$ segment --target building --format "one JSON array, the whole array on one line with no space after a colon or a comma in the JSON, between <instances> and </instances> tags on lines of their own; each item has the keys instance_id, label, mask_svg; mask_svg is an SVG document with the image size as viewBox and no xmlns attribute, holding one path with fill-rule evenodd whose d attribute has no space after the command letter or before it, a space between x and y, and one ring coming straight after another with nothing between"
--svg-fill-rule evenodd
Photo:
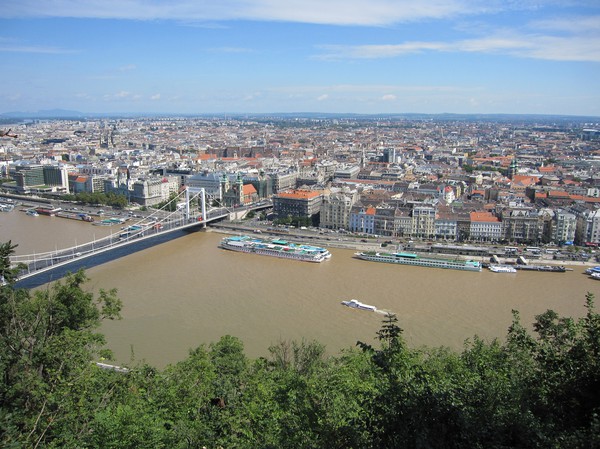
<instances>
[{"instance_id":1,"label":"building","mask_svg":"<svg viewBox=\"0 0 600 449\"><path fill-rule=\"evenodd\" d=\"M600 243L600 210L586 210L578 221L578 224L581 228L580 237L578 240L579 244L591 243L596 244Z\"/></svg>"},{"instance_id":2,"label":"building","mask_svg":"<svg viewBox=\"0 0 600 449\"><path fill-rule=\"evenodd\" d=\"M365 207L363 206L355 206L350 216L350 231L357 233L368 234L375 235L375 222L376 208L372 206Z\"/></svg>"},{"instance_id":3,"label":"building","mask_svg":"<svg viewBox=\"0 0 600 449\"><path fill-rule=\"evenodd\" d=\"M168 177L141 179L134 182L130 194L130 201L143 206L153 206L169 199L172 193L176 193L179 185L179 180L175 177L166 178Z\"/></svg>"},{"instance_id":4,"label":"building","mask_svg":"<svg viewBox=\"0 0 600 449\"><path fill-rule=\"evenodd\" d=\"M512 208L503 210L501 214L501 219L503 227L503 235L506 240L518 243L537 243L542 239L543 229L541 221L537 210L530 208Z\"/></svg>"},{"instance_id":5,"label":"building","mask_svg":"<svg viewBox=\"0 0 600 449\"><path fill-rule=\"evenodd\" d=\"M335 178L352 179L356 179L360 171L360 166L340 166L335 169L333 176Z\"/></svg>"},{"instance_id":6,"label":"building","mask_svg":"<svg viewBox=\"0 0 600 449\"><path fill-rule=\"evenodd\" d=\"M435 229L435 234L436 238L442 238L440 239L455 241L458 236L458 225L456 216L450 212L442 211L438 210L434 225Z\"/></svg>"},{"instance_id":7,"label":"building","mask_svg":"<svg viewBox=\"0 0 600 449\"><path fill-rule=\"evenodd\" d=\"M390 147L383 149L382 162L387 163L395 163L397 162L396 149L394 148L388 148Z\"/></svg>"},{"instance_id":8,"label":"building","mask_svg":"<svg viewBox=\"0 0 600 449\"><path fill-rule=\"evenodd\" d=\"M54 192L58 191L65 192L69 192L69 184L68 169L64 166L23 163L15 165L10 173L15 182L17 192L26 193L33 191L41 191Z\"/></svg>"},{"instance_id":9,"label":"building","mask_svg":"<svg viewBox=\"0 0 600 449\"><path fill-rule=\"evenodd\" d=\"M435 207L427 205L419 205L412 208L412 236L422 238L433 238L435 235L435 225L436 211Z\"/></svg>"},{"instance_id":10,"label":"building","mask_svg":"<svg viewBox=\"0 0 600 449\"><path fill-rule=\"evenodd\" d=\"M359 193L346 187L341 189L335 189L327 195L323 196L320 213L320 221L319 226L323 228L334 229L350 229L350 216L352 208L357 201Z\"/></svg>"},{"instance_id":11,"label":"building","mask_svg":"<svg viewBox=\"0 0 600 449\"><path fill-rule=\"evenodd\" d=\"M298 171L287 171L289 172L281 173L277 172L269 175L272 180L272 184L273 192L277 193L285 191L296 188L296 185L298 177Z\"/></svg>"},{"instance_id":12,"label":"building","mask_svg":"<svg viewBox=\"0 0 600 449\"><path fill-rule=\"evenodd\" d=\"M374 231L375 235L388 236L395 236L395 207L390 206L386 204L382 204L376 208Z\"/></svg>"},{"instance_id":13,"label":"building","mask_svg":"<svg viewBox=\"0 0 600 449\"><path fill-rule=\"evenodd\" d=\"M554 216L553 231L553 241L558 244L561 244L567 242L574 242L576 234L577 224L577 218L575 214L562 210L557 210Z\"/></svg>"},{"instance_id":14,"label":"building","mask_svg":"<svg viewBox=\"0 0 600 449\"><path fill-rule=\"evenodd\" d=\"M226 175L222 176L221 181L222 187L221 186L223 206L232 207L244 205L258 201L258 194L253 184L244 184L241 174L238 174L236 179L234 182L230 182Z\"/></svg>"},{"instance_id":15,"label":"building","mask_svg":"<svg viewBox=\"0 0 600 449\"><path fill-rule=\"evenodd\" d=\"M294 217L315 217L318 219L322 202L322 191L318 190L309 190L297 189L278 193L272 197L273 205L273 212L276 217L280 218L284 218L289 216Z\"/></svg>"},{"instance_id":16,"label":"building","mask_svg":"<svg viewBox=\"0 0 600 449\"><path fill-rule=\"evenodd\" d=\"M496 242L502 240L503 235L502 232L502 223L499 218L490 213L491 212L470 212L470 228L469 237L471 240L480 241Z\"/></svg>"},{"instance_id":17,"label":"building","mask_svg":"<svg viewBox=\"0 0 600 449\"><path fill-rule=\"evenodd\" d=\"M394 236L401 237L412 237L412 233L413 227L412 223L413 219L411 214L411 210L407 208L396 208L394 212Z\"/></svg>"},{"instance_id":18,"label":"building","mask_svg":"<svg viewBox=\"0 0 600 449\"><path fill-rule=\"evenodd\" d=\"M88 175L84 175L77 173L72 173L68 175L69 189L71 193L75 194L87 192L91 192L90 187L88 184L90 179Z\"/></svg>"},{"instance_id":19,"label":"building","mask_svg":"<svg viewBox=\"0 0 600 449\"><path fill-rule=\"evenodd\" d=\"M186 179L186 185L188 188L191 195L195 195L204 189L206 196L212 200L222 201L222 178L227 176L223 173L210 172L206 171L191 176Z\"/></svg>"}]
</instances>

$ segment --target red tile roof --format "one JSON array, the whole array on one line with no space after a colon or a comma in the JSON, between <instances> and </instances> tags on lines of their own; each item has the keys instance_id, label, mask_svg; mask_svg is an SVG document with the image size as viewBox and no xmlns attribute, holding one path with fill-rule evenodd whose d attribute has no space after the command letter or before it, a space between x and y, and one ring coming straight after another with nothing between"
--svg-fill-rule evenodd
<instances>
[{"instance_id":1,"label":"red tile roof","mask_svg":"<svg viewBox=\"0 0 600 449\"><path fill-rule=\"evenodd\" d=\"M319 196L323 193L321 191L303 190L294 190L292 191L287 191L279 193L275 196L282 198L299 199L311 199Z\"/></svg>"},{"instance_id":2,"label":"red tile roof","mask_svg":"<svg viewBox=\"0 0 600 449\"><path fill-rule=\"evenodd\" d=\"M489 212L477 212L475 211L470 213L470 220L473 222L500 222L499 218L493 215Z\"/></svg>"},{"instance_id":3,"label":"red tile roof","mask_svg":"<svg viewBox=\"0 0 600 449\"><path fill-rule=\"evenodd\" d=\"M243 186L243 190L242 190L244 195L250 195L258 192L256 190L253 184L246 184L244 185Z\"/></svg>"}]
</instances>

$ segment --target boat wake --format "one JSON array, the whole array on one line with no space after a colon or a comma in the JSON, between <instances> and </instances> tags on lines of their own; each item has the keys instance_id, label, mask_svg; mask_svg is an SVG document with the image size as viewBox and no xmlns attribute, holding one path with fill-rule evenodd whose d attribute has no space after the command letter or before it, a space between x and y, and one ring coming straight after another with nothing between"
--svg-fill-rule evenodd
<instances>
[{"instance_id":1,"label":"boat wake","mask_svg":"<svg viewBox=\"0 0 600 449\"><path fill-rule=\"evenodd\" d=\"M382 309L378 309L374 312L384 315L395 315L394 312L387 310Z\"/></svg>"}]
</instances>

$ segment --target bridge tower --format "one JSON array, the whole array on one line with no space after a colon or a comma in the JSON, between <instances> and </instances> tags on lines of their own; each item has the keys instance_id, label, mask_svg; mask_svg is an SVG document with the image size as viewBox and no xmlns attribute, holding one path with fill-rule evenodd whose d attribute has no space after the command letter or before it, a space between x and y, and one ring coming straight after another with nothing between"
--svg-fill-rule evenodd
<instances>
[{"instance_id":1,"label":"bridge tower","mask_svg":"<svg viewBox=\"0 0 600 449\"><path fill-rule=\"evenodd\" d=\"M200 192L195 195L193 199L200 198L201 220L205 221L206 217L206 195L205 188L200 188ZM190 211L190 195L189 188L190 187L186 186L185 191L185 204L184 215L185 221L189 221L192 217ZM206 223L204 223L202 227L206 228Z\"/></svg>"}]
</instances>

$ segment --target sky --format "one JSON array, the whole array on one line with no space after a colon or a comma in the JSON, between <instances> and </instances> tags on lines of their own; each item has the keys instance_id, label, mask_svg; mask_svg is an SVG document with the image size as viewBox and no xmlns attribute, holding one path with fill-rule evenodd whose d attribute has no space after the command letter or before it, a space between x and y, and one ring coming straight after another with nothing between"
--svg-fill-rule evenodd
<instances>
[{"instance_id":1,"label":"sky","mask_svg":"<svg viewBox=\"0 0 600 449\"><path fill-rule=\"evenodd\" d=\"M376 114L405 113L510 114L546 114L600 116L600 0L572 0L3 0L0 9L0 112L60 109L99 113L209 114L214 113L291 113L298 112Z\"/></svg>"}]
</instances>

